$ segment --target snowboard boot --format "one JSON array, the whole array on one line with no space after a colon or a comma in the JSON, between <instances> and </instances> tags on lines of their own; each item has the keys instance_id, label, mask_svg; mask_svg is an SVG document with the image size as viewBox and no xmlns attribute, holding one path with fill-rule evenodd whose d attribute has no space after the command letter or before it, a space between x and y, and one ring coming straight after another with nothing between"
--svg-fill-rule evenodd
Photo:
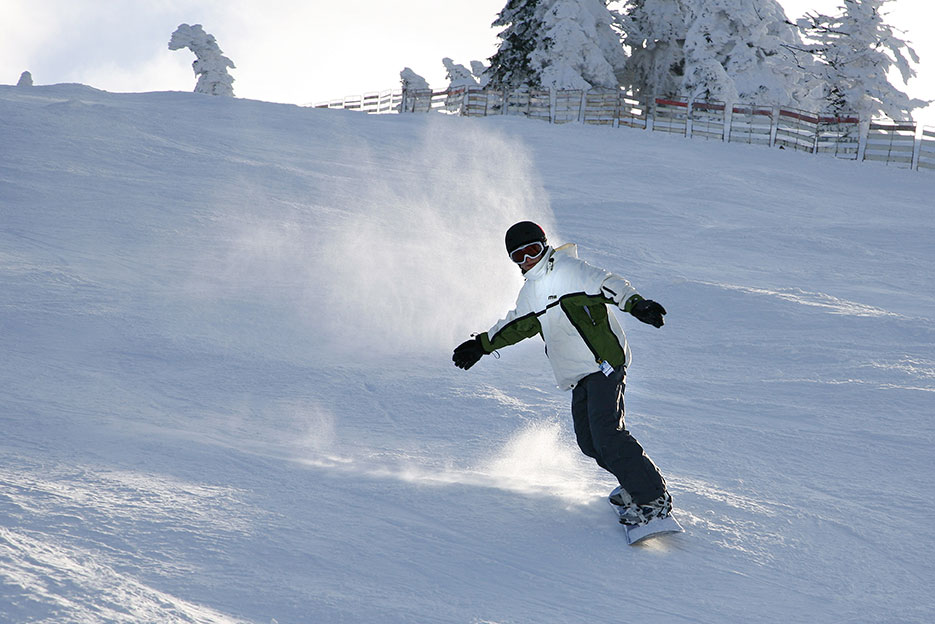
<instances>
[{"instance_id":1,"label":"snowboard boot","mask_svg":"<svg viewBox=\"0 0 935 624\"><path fill-rule=\"evenodd\" d=\"M617 486L609 495L609 499L612 504L623 507L631 506L632 499L628 492L621 486Z\"/></svg>"},{"instance_id":2,"label":"snowboard boot","mask_svg":"<svg viewBox=\"0 0 935 624\"><path fill-rule=\"evenodd\" d=\"M643 524L657 518L666 518L671 514L672 506L672 499L670 493L666 492L663 495L647 503L638 506L640 514L643 519Z\"/></svg>"},{"instance_id":3,"label":"snowboard boot","mask_svg":"<svg viewBox=\"0 0 935 624\"><path fill-rule=\"evenodd\" d=\"M644 523L644 521L639 506L635 504L627 491L619 486L613 490L609 496L609 500L616 508L619 518L621 524L636 526Z\"/></svg>"},{"instance_id":4,"label":"snowboard boot","mask_svg":"<svg viewBox=\"0 0 935 624\"><path fill-rule=\"evenodd\" d=\"M609 496L609 500L617 509L620 523L625 525L636 526L644 525L653 519L669 517L672 507L672 497L667 491L661 496L647 503L641 505L634 502L628 493L621 487L616 487Z\"/></svg>"}]
</instances>

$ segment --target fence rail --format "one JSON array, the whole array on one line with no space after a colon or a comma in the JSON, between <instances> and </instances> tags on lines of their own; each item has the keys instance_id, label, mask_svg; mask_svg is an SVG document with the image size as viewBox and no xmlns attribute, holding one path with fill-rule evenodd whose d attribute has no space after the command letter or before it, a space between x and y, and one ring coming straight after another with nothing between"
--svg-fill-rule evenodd
<instances>
[{"instance_id":1,"label":"fence rail","mask_svg":"<svg viewBox=\"0 0 935 624\"><path fill-rule=\"evenodd\" d=\"M619 90L523 90L509 91L458 86L438 92L431 89L377 92L314 104L316 108L345 109L377 114L438 112L475 117L515 115L557 124L571 123L643 129L701 139L761 145L815 154L828 154L841 159L880 162L902 168L935 171L935 127L918 127L914 122L860 119L857 114L823 115L793 108L692 100L680 97L643 99Z\"/></svg>"}]
</instances>

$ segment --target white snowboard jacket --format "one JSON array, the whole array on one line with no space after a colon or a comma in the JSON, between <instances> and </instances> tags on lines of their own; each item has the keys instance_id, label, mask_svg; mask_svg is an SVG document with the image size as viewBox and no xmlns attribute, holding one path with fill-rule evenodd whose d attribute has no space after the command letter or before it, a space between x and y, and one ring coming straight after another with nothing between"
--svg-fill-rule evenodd
<instances>
[{"instance_id":1,"label":"white snowboard jacket","mask_svg":"<svg viewBox=\"0 0 935 624\"><path fill-rule=\"evenodd\" d=\"M546 343L546 351L560 389L571 389L583 377L599 370L601 362L606 361L615 368L630 363L631 356L625 333L607 304L612 304L627 312L641 298L626 279L577 259L577 245L568 244L556 249L547 249L546 256L525 274L525 283L519 292L515 308L479 338L486 353L539 334Z\"/></svg>"}]
</instances>

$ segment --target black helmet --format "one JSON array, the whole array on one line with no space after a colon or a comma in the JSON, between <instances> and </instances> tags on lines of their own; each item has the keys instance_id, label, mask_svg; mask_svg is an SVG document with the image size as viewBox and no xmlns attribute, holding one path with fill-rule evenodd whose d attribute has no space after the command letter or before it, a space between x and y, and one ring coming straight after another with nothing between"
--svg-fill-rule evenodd
<instances>
[{"instance_id":1,"label":"black helmet","mask_svg":"<svg viewBox=\"0 0 935 624\"><path fill-rule=\"evenodd\" d=\"M522 221L511 226L507 231L505 237L506 250L508 254L526 244L538 241L547 247L547 241L546 236L542 228L538 225L530 221Z\"/></svg>"}]
</instances>

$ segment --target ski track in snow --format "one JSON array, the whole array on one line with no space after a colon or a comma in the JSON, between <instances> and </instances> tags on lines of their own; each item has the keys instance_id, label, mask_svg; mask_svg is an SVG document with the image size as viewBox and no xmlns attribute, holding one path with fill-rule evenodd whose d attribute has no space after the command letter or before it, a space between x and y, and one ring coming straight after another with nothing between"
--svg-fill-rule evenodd
<instances>
[{"instance_id":1,"label":"ski track in snow","mask_svg":"<svg viewBox=\"0 0 935 624\"><path fill-rule=\"evenodd\" d=\"M772 290L727 284L700 282L700 283L740 292L773 297L794 303L826 309L833 314L851 315L861 317L875 317L890 316L898 318L905 318L901 315L871 306L841 299L824 293L808 292L795 288Z\"/></svg>"},{"instance_id":2,"label":"ski track in snow","mask_svg":"<svg viewBox=\"0 0 935 624\"><path fill-rule=\"evenodd\" d=\"M221 623L394 622L523 623L632 620L721 624L728 622L928 622L935 611L931 485L935 375L931 175L750 146L692 142L648 132L545 124L513 118L453 119L437 115L380 117L175 93L112 95L74 84L0 91L0 329L0 621ZM566 394L556 391L540 340L525 341L463 373L450 365L450 348L508 311L521 279L504 258L499 231L521 217L542 221L553 243L578 242L580 256L620 273L668 309L666 328L654 330L621 315L636 356L627 381L627 424L666 474L685 533L628 548L605 498L614 483L576 450Z\"/></svg>"}]
</instances>

